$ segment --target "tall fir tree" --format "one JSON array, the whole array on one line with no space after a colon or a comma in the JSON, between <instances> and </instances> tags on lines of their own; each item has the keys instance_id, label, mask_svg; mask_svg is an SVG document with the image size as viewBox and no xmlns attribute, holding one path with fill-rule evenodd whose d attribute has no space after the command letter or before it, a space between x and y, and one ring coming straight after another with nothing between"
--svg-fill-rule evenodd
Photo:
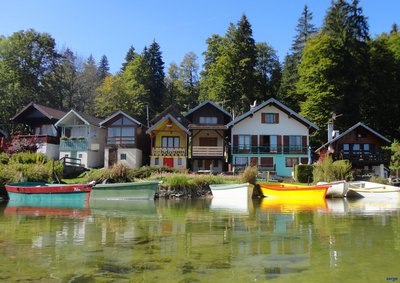
<instances>
[{"instance_id":1,"label":"tall fir tree","mask_svg":"<svg viewBox=\"0 0 400 283\"><path fill-rule=\"evenodd\" d=\"M122 65L121 70L121 72L123 72L128 64L136 58L134 57L138 54L135 52L135 48L132 46L131 45L127 52L125 57L125 61Z\"/></svg>"},{"instance_id":2,"label":"tall fir tree","mask_svg":"<svg viewBox=\"0 0 400 283\"><path fill-rule=\"evenodd\" d=\"M164 69L164 63L162 59L162 55L159 44L155 41L153 41L149 48L145 48L143 52L144 67L147 68L150 73L149 80L144 84L149 91L149 100L148 98L149 107L151 110L157 113L161 112L163 108L164 97L165 93L165 87L164 80L165 76Z\"/></svg>"},{"instance_id":3,"label":"tall fir tree","mask_svg":"<svg viewBox=\"0 0 400 283\"><path fill-rule=\"evenodd\" d=\"M103 55L100 60L99 65L97 70L97 74L100 80L103 81L106 76L110 75L109 70L110 69L109 66L108 57L107 59L106 55Z\"/></svg>"},{"instance_id":4,"label":"tall fir tree","mask_svg":"<svg viewBox=\"0 0 400 283\"><path fill-rule=\"evenodd\" d=\"M316 34L317 30L314 24L312 24L313 15L306 4L299 19L295 30L296 32L291 48L291 53L286 55L284 60L284 64L280 88L279 87L278 96L279 100L280 100L291 108L296 111L300 111L300 102L304 99L298 95L296 91L296 84L298 80L298 65L300 64L303 51L306 42Z\"/></svg>"}]
</instances>

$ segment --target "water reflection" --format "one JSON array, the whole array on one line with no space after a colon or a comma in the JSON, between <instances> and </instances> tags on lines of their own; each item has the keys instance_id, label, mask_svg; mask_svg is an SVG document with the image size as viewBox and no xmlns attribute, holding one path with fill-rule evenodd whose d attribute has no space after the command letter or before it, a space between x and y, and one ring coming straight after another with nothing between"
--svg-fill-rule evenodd
<instances>
[{"instance_id":1,"label":"water reflection","mask_svg":"<svg viewBox=\"0 0 400 283\"><path fill-rule=\"evenodd\" d=\"M73 282L80 281L187 282L234 282L267 281L273 278L277 281L314 282L338 280L359 281L360 275L375 282L383 281L394 272L398 272L397 263L400 259L400 217L398 205L382 211L370 210L371 204L352 202L343 199L312 203L285 203L263 199L249 201L245 211L234 206L214 206L212 200L103 201L90 203L87 213L76 217L60 214L44 213L49 207L35 207L43 212L37 216L21 213L21 206L7 205L0 219L0 247L2 272L1 279L8 281L50 281ZM16 266L20 267L16 273Z\"/></svg>"}]
</instances>

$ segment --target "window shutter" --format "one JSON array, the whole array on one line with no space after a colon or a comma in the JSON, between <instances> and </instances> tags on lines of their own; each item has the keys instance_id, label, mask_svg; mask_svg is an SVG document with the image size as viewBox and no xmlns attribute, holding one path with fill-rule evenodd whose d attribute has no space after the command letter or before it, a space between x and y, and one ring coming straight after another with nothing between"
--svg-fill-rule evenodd
<instances>
[{"instance_id":1,"label":"window shutter","mask_svg":"<svg viewBox=\"0 0 400 283\"><path fill-rule=\"evenodd\" d=\"M289 153L289 136L284 135L283 138L283 152L285 153Z\"/></svg>"},{"instance_id":2,"label":"window shutter","mask_svg":"<svg viewBox=\"0 0 400 283\"><path fill-rule=\"evenodd\" d=\"M258 146L257 135L252 135L251 142L252 147L254 147Z\"/></svg>"},{"instance_id":3,"label":"window shutter","mask_svg":"<svg viewBox=\"0 0 400 283\"><path fill-rule=\"evenodd\" d=\"M277 137L277 143L278 147L277 151L278 153L282 152L282 137L283 136L279 135Z\"/></svg>"},{"instance_id":4,"label":"window shutter","mask_svg":"<svg viewBox=\"0 0 400 283\"><path fill-rule=\"evenodd\" d=\"M276 124L279 124L279 113L274 114L276 115L275 118Z\"/></svg>"},{"instance_id":5,"label":"window shutter","mask_svg":"<svg viewBox=\"0 0 400 283\"><path fill-rule=\"evenodd\" d=\"M308 147L307 142L307 136L302 136L302 153L307 153L307 145Z\"/></svg>"},{"instance_id":6,"label":"window shutter","mask_svg":"<svg viewBox=\"0 0 400 283\"><path fill-rule=\"evenodd\" d=\"M233 146L236 147L238 146L238 135L233 135Z\"/></svg>"},{"instance_id":7,"label":"window shutter","mask_svg":"<svg viewBox=\"0 0 400 283\"><path fill-rule=\"evenodd\" d=\"M265 124L266 122L266 117L265 113L261 113L261 123Z\"/></svg>"}]
</instances>

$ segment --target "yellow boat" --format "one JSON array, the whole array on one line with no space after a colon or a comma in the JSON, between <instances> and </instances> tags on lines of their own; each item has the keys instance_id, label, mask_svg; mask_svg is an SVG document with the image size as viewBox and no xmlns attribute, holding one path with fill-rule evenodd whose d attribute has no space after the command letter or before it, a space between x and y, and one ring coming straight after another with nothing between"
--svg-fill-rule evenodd
<instances>
[{"instance_id":1,"label":"yellow boat","mask_svg":"<svg viewBox=\"0 0 400 283\"><path fill-rule=\"evenodd\" d=\"M311 199L315 198L320 199L325 199L327 191L330 186L328 185L322 185L308 186L280 183L274 184L261 184L260 187L262 193L264 197L271 197L288 198L307 199Z\"/></svg>"},{"instance_id":2,"label":"yellow boat","mask_svg":"<svg viewBox=\"0 0 400 283\"><path fill-rule=\"evenodd\" d=\"M260 207L263 210L270 210L282 212L305 211L327 210L328 208L326 200L322 198L314 198L306 199L286 197L266 197L261 200Z\"/></svg>"}]
</instances>

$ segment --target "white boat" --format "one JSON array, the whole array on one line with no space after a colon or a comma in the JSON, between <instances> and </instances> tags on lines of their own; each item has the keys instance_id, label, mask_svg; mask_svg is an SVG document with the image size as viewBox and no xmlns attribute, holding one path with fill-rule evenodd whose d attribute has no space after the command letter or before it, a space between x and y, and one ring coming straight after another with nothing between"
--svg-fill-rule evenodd
<instances>
[{"instance_id":1,"label":"white boat","mask_svg":"<svg viewBox=\"0 0 400 283\"><path fill-rule=\"evenodd\" d=\"M400 197L400 188L394 186L364 181L357 182L349 182L349 188L346 197L359 197L379 199L393 199L398 200Z\"/></svg>"},{"instance_id":2,"label":"white boat","mask_svg":"<svg viewBox=\"0 0 400 283\"><path fill-rule=\"evenodd\" d=\"M213 196L213 198L223 199L238 200L247 200L249 197L249 183L242 183L240 184L217 184L209 185L210 188Z\"/></svg>"},{"instance_id":3,"label":"white boat","mask_svg":"<svg viewBox=\"0 0 400 283\"><path fill-rule=\"evenodd\" d=\"M349 184L348 186L348 182L344 181L336 181L334 182L318 182L317 185L330 185L330 186L327 191L326 196L326 198L342 198L346 196L348 190Z\"/></svg>"},{"instance_id":4,"label":"white boat","mask_svg":"<svg viewBox=\"0 0 400 283\"><path fill-rule=\"evenodd\" d=\"M227 184L209 185L213 196L211 203L210 210L214 211L237 212L244 213L248 213L249 197L251 193L249 189L249 183L244 183L240 184Z\"/></svg>"}]
</instances>

